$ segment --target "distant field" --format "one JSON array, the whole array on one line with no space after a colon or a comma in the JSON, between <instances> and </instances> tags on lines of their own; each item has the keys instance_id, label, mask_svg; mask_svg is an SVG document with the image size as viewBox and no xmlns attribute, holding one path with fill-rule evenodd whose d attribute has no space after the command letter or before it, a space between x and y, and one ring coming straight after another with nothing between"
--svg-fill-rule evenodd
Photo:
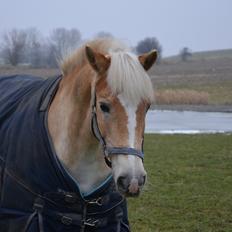
<instances>
[{"instance_id":1,"label":"distant field","mask_svg":"<svg viewBox=\"0 0 232 232\"><path fill-rule=\"evenodd\" d=\"M186 62L182 62L178 56L174 56L163 60L161 64L154 66L150 72L155 90L158 96L157 99L156 104L161 105L173 105L180 104L197 105L201 104L208 105L226 105L224 106L232 105L232 49L224 50L193 53L193 56ZM59 73L59 69L35 69L27 67L17 67L13 68L8 66L0 66L0 75L4 75L21 74L25 73L40 76L47 77L55 75Z\"/></svg>"},{"instance_id":2,"label":"distant field","mask_svg":"<svg viewBox=\"0 0 232 232\"><path fill-rule=\"evenodd\" d=\"M231 199L232 195L232 135L217 135L146 135L145 140L145 164L148 174L148 180L143 193L140 198L129 200L129 216L133 232L232 232L232 203Z\"/></svg>"},{"instance_id":3,"label":"distant field","mask_svg":"<svg viewBox=\"0 0 232 232\"><path fill-rule=\"evenodd\" d=\"M199 52L194 52L192 58L191 58L192 60L207 59L214 59L228 58L232 58L232 49L224 49L220 50L205 51ZM175 62L179 60L180 60L179 57L180 56L172 56L167 58L164 60L169 61Z\"/></svg>"},{"instance_id":4,"label":"distant field","mask_svg":"<svg viewBox=\"0 0 232 232\"><path fill-rule=\"evenodd\" d=\"M168 90L194 90L200 92L204 92L209 95L208 104L219 105L232 105L232 49L230 50L226 50L194 53L192 57L186 62L180 61L180 58L176 56L164 59L162 63L153 67L153 68L150 72L155 89L159 91Z\"/></svg>"}]
</instances>

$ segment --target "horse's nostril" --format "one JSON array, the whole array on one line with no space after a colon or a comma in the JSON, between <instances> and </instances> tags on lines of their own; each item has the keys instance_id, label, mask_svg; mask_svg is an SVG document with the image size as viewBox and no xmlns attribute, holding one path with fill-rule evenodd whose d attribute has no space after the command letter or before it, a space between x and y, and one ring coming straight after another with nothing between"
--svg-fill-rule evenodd
<instances>
[{"instance_id":1,"label":"horse's nostril","mask_svg":"<svg viewBox=\"0 0 232 232\"><path fill-rule=\"evenodd\" d=\"M146 174L143 178L143 182L144 180L143 184L145 184L146 180Z\"/></svg>"},{"instance_id":2,"label":"horse's nostril","mask_svg":"<svg viewBox=\"0 0 232 232\"><path fill-rule=\"evenodd\" d=\"M145 184L146 180L146 175L145 175L141 177L138 182L139 186L143 186Z\"/></svg>"},{"instance_id":3,"label":"horse's nostril","mask_svg":"<svg viewBox=\"0 0 232 232\"><path fill-rule=\"evenodd\" d=\"M118 176L117 184L119 188L125 190L123 191L127 190L128 186L128 183L126 182L128 182L126 177L122 176L120 176L119 178Z\"/></svg>"}]
</instances>

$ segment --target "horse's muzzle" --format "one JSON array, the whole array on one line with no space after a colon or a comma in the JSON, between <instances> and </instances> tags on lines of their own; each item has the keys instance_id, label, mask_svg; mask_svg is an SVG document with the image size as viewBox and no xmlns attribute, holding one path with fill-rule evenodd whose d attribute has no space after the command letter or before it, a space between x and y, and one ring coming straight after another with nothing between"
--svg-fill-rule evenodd
<instances>
[{"instance_id":1,"label":"horse's muzzle","mask_svg":"<svg viewBox=\"0 0 232 232\"><path fill-rule=\"evenodd\" d=\"M130 175L126 176L119 176L116 182L118 190L121 194L127 197L135 197L139 196L140 192L142 188L145 183L146 179L146 175L143 174L137 177L131 177Z\"/></svg>"}]
</instances>

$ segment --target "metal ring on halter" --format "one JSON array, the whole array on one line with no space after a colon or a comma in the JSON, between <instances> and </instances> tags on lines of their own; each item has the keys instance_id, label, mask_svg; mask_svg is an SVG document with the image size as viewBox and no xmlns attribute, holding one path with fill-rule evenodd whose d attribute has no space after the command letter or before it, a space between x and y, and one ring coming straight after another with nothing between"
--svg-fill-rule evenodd
<instances>
[{"instance_id":1,"label":"metal ring on halter","mask_svg":"<svg viewBox=\"0 0 232 232\"><path fill-rule=\"evenodd\" d=\"M91 128L93 134L101 144L103 148L105 159L106 164L110 167L112 167L111 161L110 161L108 157L111 155L133 155L137 156L143 160L144 156L143 149L143 140L142 143L142 151L129 147L107 147L105 140L100 131L98 124L96 110L96 94L95 92L94 96L92 108Z\"/></svg>"}]
</instances>

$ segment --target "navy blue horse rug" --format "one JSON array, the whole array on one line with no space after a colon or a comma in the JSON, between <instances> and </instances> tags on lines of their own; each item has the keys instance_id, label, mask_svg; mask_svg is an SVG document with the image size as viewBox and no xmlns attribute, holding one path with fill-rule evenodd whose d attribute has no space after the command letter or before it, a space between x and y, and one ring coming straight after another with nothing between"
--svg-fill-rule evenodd
<instances>
[{"instance_id":1,"label":"navy blue horse rug","mask_svg":"<svg viewBox=\"0 0 232 232\"><path fill-rule=\"evenodd\" d=\"M46 80L38 77L24 76L13 76L9 77L0 77L0 232L76 232L80 231L95 232L124 232L129 231L127 216L127 209L125 200L115 189L112 178L110 178L98 188L88 195L84 196L81 193L76 182L72 179L58 159L54 151L47 127L47 115L49 106L58 87L61 77L50 78Z\"/></svg>"}]
</instances>

